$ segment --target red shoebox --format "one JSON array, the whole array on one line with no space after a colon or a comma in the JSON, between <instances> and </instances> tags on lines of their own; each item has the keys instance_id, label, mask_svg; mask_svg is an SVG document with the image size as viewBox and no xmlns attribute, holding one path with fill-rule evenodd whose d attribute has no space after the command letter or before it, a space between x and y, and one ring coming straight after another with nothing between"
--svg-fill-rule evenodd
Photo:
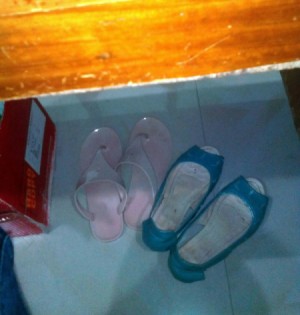
<instances>
[{"instance_id":1,"label":"red shoebox","mask_svg":"<svg viewBox=\"0 0 300 315\"><path fill-rule=\"evenodd\" d=\"M55 141L55 126L47 113L37 99L28 99L5 102L3 115L0 126L0 225L10 236L22 236L42 233L48 224L49 216L49 206L54 159Z\"/></svg>"}]
</instances>

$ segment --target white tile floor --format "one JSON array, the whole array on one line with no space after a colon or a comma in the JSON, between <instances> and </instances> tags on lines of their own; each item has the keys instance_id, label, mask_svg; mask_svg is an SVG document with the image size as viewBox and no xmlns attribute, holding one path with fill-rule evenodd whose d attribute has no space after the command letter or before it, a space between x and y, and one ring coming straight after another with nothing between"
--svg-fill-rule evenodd
<instances>
[{"instance_id":1,"label":"white tile floor","mask_svg":"<svg viewBox=\"0 0 300 315\"><path fill-rule=\"evenodd\" d=\"M294 128L284 89L279 74L274 73L266 82L267 75L263 75L255 81L241 81L241 77L233 77L229 80L209 80L197 83L205 133L205 141L219 148L226 158L223 175L220 181L220 187L240 174L257 177L262 180L271 199L268 213L265 222L252 239L236 250L226 261L229 283L232 299L234 314L300 314L300 274L299 270L300 256L300 231L299 227L300 219L300 152L299 139ZM216 92L210 94L211 89Z\"/></svg>"},{"instance_id":2,"label":"white tile floor","mask_svg":"<svg viewBox=\"0 0 300 315\"><path fill-rule=\"evenodd\" d=\"M267 73L258 75L247 75L195 82L107 91L91 94L40 98L57 125L57 154L51 213L51 225L47 234L23 238L14 239L17 273L23 290L33 315L61 314L68 315L102 314L107 315L212 314L298 314L300 310L299 240L300 168L300 146L292 121L283 87L278 73ZM118 132L124 147L132 127L142 116L154 116L163 121L171 131L174 143L173 159L194 144L207 144L216 146L225 157L224 171L218 188L240 174L257 177L263 181L271 198L269 213L263 225L254 237L241 246L225 261L212 268L206 273L207 279L203 282L184 284L173 279L167 268L167 253L153 253L142 245L140 233L127 229L119 240L111 243L102 243L93 239L87 222L74 209L71 200L78 174L78 157L81 144L90 131L101 126L110 126Z\"/></svg>"}]
</instances>

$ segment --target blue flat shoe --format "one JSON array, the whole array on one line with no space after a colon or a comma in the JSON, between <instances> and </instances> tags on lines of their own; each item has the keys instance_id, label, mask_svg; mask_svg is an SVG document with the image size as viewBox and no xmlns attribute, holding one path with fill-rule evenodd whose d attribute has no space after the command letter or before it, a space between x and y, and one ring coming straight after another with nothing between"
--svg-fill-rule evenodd
<instances>
[{"instance_id":1,"label":"blue flat shoe","mask_svg":"<svg viewBox=\"0 0 300 315\"><path fill-rule=\"evenodd\" d=\"M215 148L209 147L198 148L198 146L194 146L179 157L171 167L166 176L158 192L149 218L143 222L143 242L150 248L155 251L165 251L170 249L177 241L178 237L191 218L195 215L207 196L215 185L220 175L222 168L224 159Z\"/></svg>"},{"instance_id":2,"label":"blue flat shoe","mask_svg":"<svg viewBox=\"0 0 300 315\"><path fill-rule=\"evenodd\" d=\"M183 282L193 282L205 279L204 271L208 268L216 264L228 256L233 249L253 235L263 220L268 202L268 198L265 195L262 184L257 179L240 177L221 190L217 195L189 224L178 240L177 244L172 247L169 257L169 268L175 278Z\"/></svg>"}]
</instances>

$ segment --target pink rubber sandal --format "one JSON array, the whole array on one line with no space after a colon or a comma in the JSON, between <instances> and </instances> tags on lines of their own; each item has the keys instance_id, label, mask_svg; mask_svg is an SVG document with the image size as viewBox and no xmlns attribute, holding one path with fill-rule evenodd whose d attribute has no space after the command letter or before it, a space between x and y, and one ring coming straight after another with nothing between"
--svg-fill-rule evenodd
<instances>
[{"instance_id":1,"label":"pink rubber sandal","mask_svg":"<svg viewBox=\"0 0 300 315\"><path fill-rule=\"evenodd\" d=\"M127 226L134 229L140 228L143 221L147 219L153 206L155 195L164 178L170 162L172 148L170 132L158 119L146 117L139 121L135 126L130 137L128 147L122 159L117 168L124 182L127 189L127 202L124 214L124 219Z\"/></svg>"},{"instance_id":2,"label":"pink rubber sandal","mask_svg":"<svg viewBox=\"0 0 300 315\"><path fill-rule=\"evenodd\" d=\"M126 191L122 185L121 179L115 169L121 157L122 153L121 143L117 134L111 128L101 128L92 132L87 138L83 144L80 156L80 166L81 174L74 196L74 201L78 210L86 219L90 220L90 224L93 235L98 239L105 241L112 241L120 237L123 231L123 212L125 208L127 197Z\"/></svg>"}]
</instances>

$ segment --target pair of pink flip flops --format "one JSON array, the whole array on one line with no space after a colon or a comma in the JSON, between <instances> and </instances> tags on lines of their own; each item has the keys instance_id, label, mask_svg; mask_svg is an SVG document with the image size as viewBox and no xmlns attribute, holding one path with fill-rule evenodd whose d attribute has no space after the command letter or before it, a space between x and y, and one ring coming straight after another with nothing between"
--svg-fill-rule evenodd
<instances>
[{"instance_id":1,"label":"pair of pink flip flops","mask_svg":"<svg viewBox=\"0 0 300 315\"><path fill-rule=\"evenodd\" d=\"M130 136L127 149L123 155L120 139L114 130L106 127L97 129L90 134L83 144L80 156L80 169L81 175L76 188L74 199L76 207L81 214L89 220L93 235L98 239L105 241L113 241L122 235L125 220L127 226L139 230L143 221L148 218L154 201L155 195L165 175L171 159L172 146L170 132L158 119L146 117L140 120L135 126Z\"/></svg>"}]
</instances>

